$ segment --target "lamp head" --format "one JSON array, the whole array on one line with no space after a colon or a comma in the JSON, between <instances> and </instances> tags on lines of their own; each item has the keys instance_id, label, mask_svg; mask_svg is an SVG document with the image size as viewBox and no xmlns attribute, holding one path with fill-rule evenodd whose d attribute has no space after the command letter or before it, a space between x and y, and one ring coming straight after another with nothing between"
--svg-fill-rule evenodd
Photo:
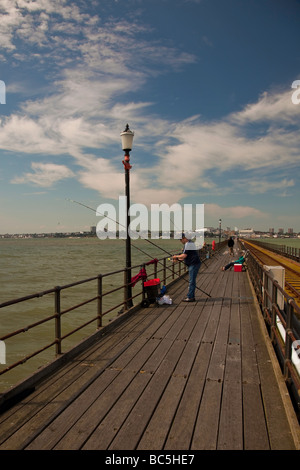
<instances>
[{"instance_id":1,"label":"lamp head","mask_svg":"<svg viewBox=\"0 0 300 470\"><path fill-rule=\"evenodd\" d=\"M133 142L134 132L133 132L129 129L129 125L127 123L125 130L121 133L122 147L123 151L131 151Z\"/></svg>"}]
</instances>

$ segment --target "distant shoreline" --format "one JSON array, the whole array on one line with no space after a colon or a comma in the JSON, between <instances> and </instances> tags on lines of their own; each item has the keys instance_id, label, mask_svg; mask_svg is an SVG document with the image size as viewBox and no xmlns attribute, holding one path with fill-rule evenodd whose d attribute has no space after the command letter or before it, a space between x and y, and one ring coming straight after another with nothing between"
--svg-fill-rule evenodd
<instances>
[{"instance_id":1,"label":"distant shoreline","mask_svg":"<svg viewBox=\"0 0 300 470\"><path fill-rule=\"evenodd\" d=\"M88 232L70 232L36 233L30 233L0 234L0 239L28 239L51 238L98 238L94 231ZM267 232L254 231L253 236L245 237L237 234L235 235L231 232L223 231L221 237L222 239L226 239L230 236L234 236L243 238L256 239L278 240L295 239L300 239L300 233L287 234L289 233L271 235ZM204 238L214 238L219 239L219 234L218 229L213 231L209 231L205 233ZM170 231L170 238L173 239L175 231ZM118 232L116 233L117 238L118 240Z\"/></svg>"}]
</instances>

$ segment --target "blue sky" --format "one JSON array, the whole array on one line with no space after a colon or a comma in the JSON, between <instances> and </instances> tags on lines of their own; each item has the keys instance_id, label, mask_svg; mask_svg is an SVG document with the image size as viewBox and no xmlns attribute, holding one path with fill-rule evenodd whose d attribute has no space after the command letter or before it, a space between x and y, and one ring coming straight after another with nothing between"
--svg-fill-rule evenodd
<instances>
[{"instance_id":1,"label":"blue sky","mask_svg":"<svg viewBox=\"0 0 300 470\"><path fill-rule=\"evenodd\" d=\"M300 78L300 0L100 0L71 2L66 0L0 0L0 78L6 85L6 100L0 106L0 233L16 233L85 230L98 223L95 213L68 201L74 199L95 209L104 202L113 203L124 193L124 174L120 136L127 122L135 133L134 146L131 155L131 201L148 205L160 203L205 204L205 226L217 226L220 217L223 226L267 230L271 227L300 230L299 203L300 131L300 87L292 88L292 84Z\"/></svg>"}]
</instances>

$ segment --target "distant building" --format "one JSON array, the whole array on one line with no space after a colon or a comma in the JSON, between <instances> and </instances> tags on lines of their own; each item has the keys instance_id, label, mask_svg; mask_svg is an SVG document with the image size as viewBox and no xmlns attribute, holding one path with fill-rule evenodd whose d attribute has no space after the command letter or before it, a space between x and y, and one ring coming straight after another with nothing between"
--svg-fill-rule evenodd
<instances>
[{"instance_id":1,"label":"distant building","mask_svg":"<svg viewBox=\"0 0 300 470\"><path fill-rule=\"evenodd\" d=\"M91 225L90 230L91 233L96 235L96 226L92 226Z\"/></svg>"},{"instance_id":2,"label":"distant building","mask_svg":"<svg viewBox=\"0 0 300 470\"><path fill-rule=\"evenodd\" d=\"M284 229L283 228L279 228L278 230L278 234L283 234L284 233Z\"/></svg>"},{"instance_id":3,"label":"distant building","mask_svg":"<svg viewBox=\"0 0 300 470\"><path fill-rule=\"evenodd\" d=\"M288 234L293 234L294 232L293 228L288 228Z\"/></svg>"},{"instance_id":4,"label":"distant building","mask_svg":"<svg viewBox=\"0 0 300 470\"><path fill-rule=\"evenodd\" d=\"M249 238L254 236L254 230L253 228L249 228L247 229L240 229L239 232L239 236L242 238Z\"/></svg>"}]
</instances>

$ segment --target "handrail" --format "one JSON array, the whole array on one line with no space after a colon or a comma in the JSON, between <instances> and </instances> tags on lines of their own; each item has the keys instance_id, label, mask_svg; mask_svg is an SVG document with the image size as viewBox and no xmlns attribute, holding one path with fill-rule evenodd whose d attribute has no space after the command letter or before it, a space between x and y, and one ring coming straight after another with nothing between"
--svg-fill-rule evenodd
<instances>
[{"instance_id":1,"label":"handrail","mask_svg":"<svg viewBox=\"0 0 300 470\"><path fill-rule=\"evenodd\" d=\"M288 246L287 245L270 243L263 241L259 240L251 239L251 243L252 243L267 249L268 250L276 253L281 255L299 262L300 260L300 248L296 247Z\"/></svg>"},{"instance_id":2,"label":"handrail","mask_svg":"<svg viewBox=\"0 0 300 470\"><path fill-rule=\"evenodd\" d=\"M300 405L300 309L293 298L286 293L286 292L264 267L249 253L247 260L247 265L251 281L254 288L267 329L278 358L282 373L289 390L299 409Z\"/></svg>"}]
</instances>

